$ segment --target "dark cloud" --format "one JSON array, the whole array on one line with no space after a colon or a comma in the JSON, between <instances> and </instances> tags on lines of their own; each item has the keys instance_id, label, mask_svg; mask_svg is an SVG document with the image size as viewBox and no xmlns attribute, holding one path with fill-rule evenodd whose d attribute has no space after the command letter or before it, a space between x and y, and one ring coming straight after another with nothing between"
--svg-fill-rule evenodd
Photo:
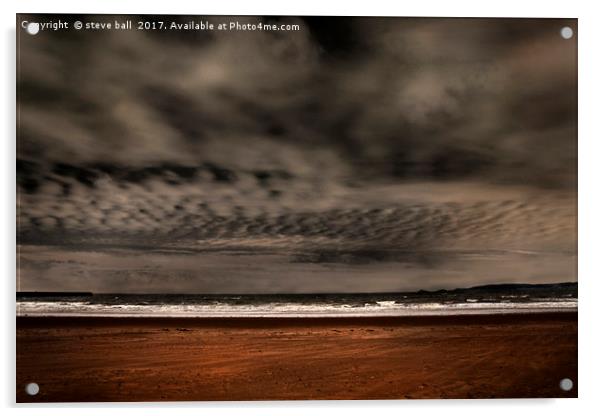
<instances>
[{"instance_id":1,"label":"dark cloud","mask_svg":"<svg viewBox=\"0 0 602 416\"><path fill-rule=\"evenodd\" d=\"M23 254L20 285L31 290L48 286L105 291L337 291L365 291L447 287L506 281L563 281L576 279L576 40L563 40L558 31L567 24L576 29L575 20L544 19L267 18L263 21L300 24L300 32L44 32L32 37L19 32L18 93L18 242ZM76 263L49 263L50 257L70 259ZM262 18L246 17L235 20L256 22Z\"/></svg>"}]
</instances>

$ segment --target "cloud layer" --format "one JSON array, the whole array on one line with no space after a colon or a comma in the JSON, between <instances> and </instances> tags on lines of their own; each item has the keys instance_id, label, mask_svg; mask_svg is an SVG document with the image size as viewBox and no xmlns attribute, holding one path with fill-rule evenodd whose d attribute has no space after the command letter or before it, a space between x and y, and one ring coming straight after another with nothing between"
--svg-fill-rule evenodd
<instances>
[{"instance_id":1,"label":"cloud layer","mask_svg":"<svg viewBox=\"0 0 602 416\"><path fill-rule=\"evenodd\" d=\"M576 279L576 41L560 38L559 29L576 21L552 19L463 19L297 18L269 18L272 21L300 24L298 32L42 32L39 37L19 35L18 132L18 235L21 258L20 287L32 290L48 287L103 291L194 291L209 292L306 291L369 291L448 287L507 281L563 281ZM260 18L227 18L254 21Z\"/></svg>"}]
</instances>

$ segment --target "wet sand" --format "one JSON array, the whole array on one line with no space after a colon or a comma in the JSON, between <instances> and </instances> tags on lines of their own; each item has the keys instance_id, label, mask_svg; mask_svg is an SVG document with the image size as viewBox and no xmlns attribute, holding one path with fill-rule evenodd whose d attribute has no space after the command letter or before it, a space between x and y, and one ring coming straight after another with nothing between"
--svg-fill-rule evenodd
<instances>
[{"instance_id":1,"label":"wet sand","mask_svg":"<svg viewBox=\"0 0 602 416\"><path fill-rule=\"evenodd\" d=\"M511 398L530 397L577 397L577 313L548 313L441 317L342 318L35 318L17 317L17 402L108 401L359 399ZM558 382L565 377L571 378L575 385L571 392L562 392ZM40 393L29 397L23 387L29 382L39 383Z\"/></svg>"}]
</instances>

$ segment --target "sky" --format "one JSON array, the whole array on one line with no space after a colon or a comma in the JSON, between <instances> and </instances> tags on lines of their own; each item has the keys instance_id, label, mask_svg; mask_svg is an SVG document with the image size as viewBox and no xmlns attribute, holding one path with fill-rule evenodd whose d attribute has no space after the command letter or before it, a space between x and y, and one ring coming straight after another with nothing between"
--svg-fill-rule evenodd
<instances>
[{"instance_id":1,"label":"sky","mask_svg":"<svg viewBox=\"0 0 602 416\"><path fill-rule=\"evenodd\" d=\"M299 24L299 31L43 31L34 36L17 32L17 290L141 293L260 293L387 292L464 287L496 283L541 283L576 281L577 163L577 23L575 19L464 19L412 18L157 16L158 21L258 22ZM139 21L138 16L18 16L23 20ZM559 30L571 26L576 36L564 40Z\"/></svg>"}]
</instances>

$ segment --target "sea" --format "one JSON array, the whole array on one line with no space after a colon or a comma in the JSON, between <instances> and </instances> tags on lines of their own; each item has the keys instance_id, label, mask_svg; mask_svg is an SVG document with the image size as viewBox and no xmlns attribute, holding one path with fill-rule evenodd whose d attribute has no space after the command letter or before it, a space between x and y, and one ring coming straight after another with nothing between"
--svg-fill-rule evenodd
<instances>
[{"instance_id":1,"label":"sea","mask_svg":"<svg viewBox=\"0 0 602 416\"><path fill-rule=\"evenodd\" d=\"M566 283L534 285L524 284L509 284L481 286L470 288L447 290L388 293L297 294L118 294L17 292L17 316L45 317L49 316L134 317L328 317L409 316L527 313L577 311L577 283Z\"/></svg>"}]
</instances>

